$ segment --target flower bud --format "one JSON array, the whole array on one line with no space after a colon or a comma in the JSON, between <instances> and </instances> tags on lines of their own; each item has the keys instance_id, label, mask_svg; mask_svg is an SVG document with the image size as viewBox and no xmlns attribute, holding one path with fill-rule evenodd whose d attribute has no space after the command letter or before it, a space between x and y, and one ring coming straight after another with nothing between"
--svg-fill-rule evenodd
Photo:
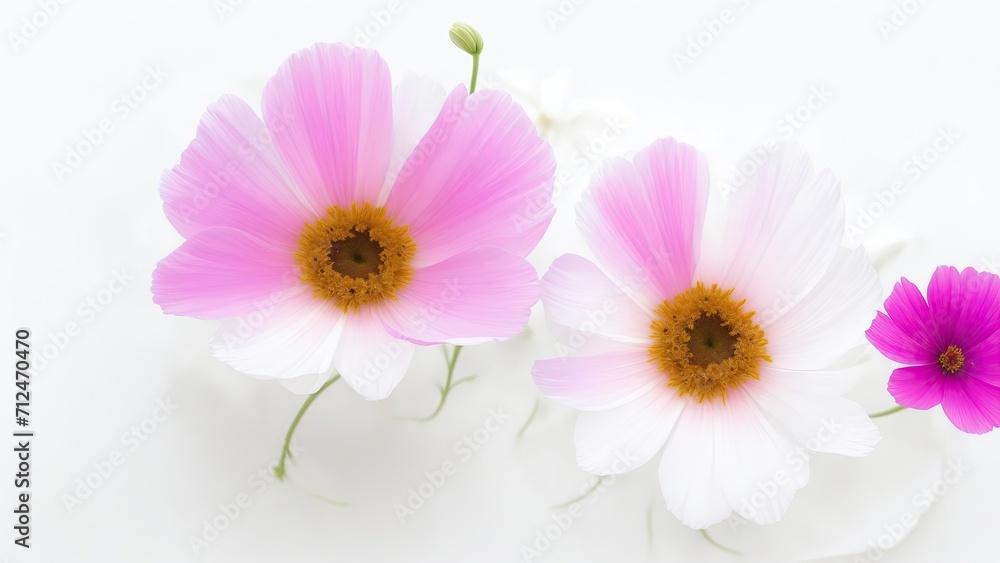
<instances>
[{"instance_id":1,"label":"flower bud","mask_svg":"<svg viewBox=\"0 0 1000 563\"><path fill-rule=\"evenodd\" d=\"M467 24L463 23L455 23L449 31L449 35L453 43L464 51L471 55L477 55L481 53L483 49L483 39L479 32Z\"/></svg>"}]
</instances>

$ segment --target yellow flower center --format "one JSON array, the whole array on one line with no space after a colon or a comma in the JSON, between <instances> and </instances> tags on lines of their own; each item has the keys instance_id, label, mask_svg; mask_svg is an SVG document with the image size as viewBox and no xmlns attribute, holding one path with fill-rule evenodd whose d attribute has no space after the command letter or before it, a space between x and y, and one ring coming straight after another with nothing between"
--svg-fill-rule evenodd
<instances>
[{"instance_id":1,"label":"yellow flower center","mask_svg":"<svg viewBox=\"0 0 1000 563\"><path fill-rule=\"evenodd\" d=\"M699 281L695 286L662 303L655 311L656 316L651 324L651 336L653 343L649 350L652 359L667 376L667 385L675 388L680 396L695 396L699 402L720 399L724 402L728 391L751 379L759 379L759 368L761 361L772 361L766 352L767 341L761 327L753 321L754 311L743 311L744 300L737 301L732 298L733 289L723 291L714 284L709 287Z\"/></svg>"},{"instance_id":2,"label":"yellow flower center","mask_svg":"<svg viewBox=\"0 0 1000 563\"><path fill-rule=\"evenodd\" d=\"M958 346L950 345L945 352L941 353L938 358L938 362L945 372L952 374L956 373L961 369L965 362L965 357L963 351Z\"/></svg>"},{"instance_id":3,"label":"yellow flower center","mask_svg":"<svg viewBox=\"0 0 1000 563\"><path fill-rule=\"evenodd\" d=\"M355 311L367 304L395 298L396 292L410 283L413 273L410 263L416 252L416 246L409 234L407 226L395 226L383 208L367 204L353 204L349 210L336 206L327 209L327 214L306 225L299 237L295 259L301 273L301 280L311 286L315 297L334 301L344 312Z\"/></svg>"}]
</instances>

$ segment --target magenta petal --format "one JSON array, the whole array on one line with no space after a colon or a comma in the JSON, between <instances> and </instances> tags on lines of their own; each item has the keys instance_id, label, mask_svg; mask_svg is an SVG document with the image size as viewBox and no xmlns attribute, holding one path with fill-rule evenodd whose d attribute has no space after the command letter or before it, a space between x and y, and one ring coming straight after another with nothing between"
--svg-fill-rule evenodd
<instances>
[{"instance_id":1,"label":"magenta petal","mask_svg":"<svg viewBox=\"0 0 1000 563\"><path fill-rule=\"evenodd\" d=\"M996 386L1000 387L1000 331L997 331L974 347L965 350L966 366L965 370L979 379Z\"/></svg>"},{"instance_id":2,"label":"magenta petal","mask_svg":"<svg viewBox=\"0 0 1000 563\"><path fill-rule=\"evenodd\" d=\"M544 395L563 404L582 410L603 410L615 408L631 402L657 385L666 386L665 378L650 361L649 352L644 349L635 348L600 355L584 356L570 356L535 361L532 374L536 385Z\"/></svg>"},{"instance_id":3,"label":"magenta petal","mask_svg":"<svg viewBox=\"0 0 1000 563\"><path fill-rule=\"evenodd\" d=\"M295 188L282 161L275 151L264 123L244 101L234 96L225 96L209 106L199 125L195 138L184 152L178 165L163 174L160 190L166 216L181 235L187 238L202 229L213 226L233 227L280 245L293 248L300 229L310 212L295 196Z\"/></svg>"},{"instance_id":4,"label":"magenta petal","mask_svg":"<svg viewBox=\"0 0 1000 563\"><path fill-rule=\"evenodd\" d=\"M944 395L945 383L945 376L938 364L902 367L894 370L889 379L888 390L898 404L910 408L926 410L940 404Z\"/></svg>"},{"instance_id":5,"label":"magenta petal","mask_svg":"<svg viewBox=\"0 0 1000 563\"><path fill-rule=\"evenodd\" d=\"M970 433L982 434L990 431L1000 425L1000 389L973 377L959 375L956 379L945 379L945 390L943 399L941 404L945 413L951 422L960 430Z\"/></svg>"},{"instance_id":6,"label":"magenta petal","mask_svg":"<svg viewBox=\"0 0 1000 563\"><path fill-rule=\"evenodd\" d=\"M506 94L493 91L481 91L468 98L463 89L457 87L446 100L439 116L403 165L386 201L386 207L398 223L407 224L419 248L416 260L419 265L428 265L478 246L497 246L519 256L525 256L537 243L554 213L551 200L555 162L550 146L538 136L534 125L521 108Z\"/></svg>"},{"instance_id":7,"label":"magenta petal","mask_svg":"<svg viewBox=\"0 0 1000 563\"><path fill-rule=\"evenodd\" d=\"M922 350L921 354L914 356L912 360L896 360L906 363L930 363L937 360L937 355L942 351L936 325L923 295L917 287L906 278L902 278L894 287L892 292L884 303L885 310L892 323L904 337L895 339L897 346Z\"/></svg>"},{"instance_id":8,"label":"magenta petal","mask_svg":"<svg viewBox=\"0 0 1000 563\"><path fill-rule=\"evenodd\" d=\"M626 286L636 289L650 308L691 286L697 260L697 250L707 201L708 171L704 156L695 149L668 138L659 140L637 154L634 163L618 158L607 161L595 175L578 208L578 222L584 237L601 265Z\"/></svg>"},{"instance_id":9,"label":"magenta petal","mask_svg":"<svg viewBox=\"0 0 1000 563\"><path fill-rule=\"evenodd\" d=\"M886 357L897 362L907 364L928 364L937 361L937 353L934 349L916 342L911 338L911 334L904 331L891 319L882 312L877 312L871 326L865 333L869 341L873 345Z\"/></svg>"},{"instance_id":10,"label":"magenta petal","mask_svg":"<svg viewBox=\"0 0 1000 563\"><path fill-rule=\"evenodd\" d=\"M220 319L246 314L260 307L279 302L290 296L291 292L283 291L298 284L298 275L290 253L285 253L260 239L236 229L221 227L212 227L199 232L158 263L153 275L152 287L153 299L167 314L185 315L205 319Z\"/></svg>"},{"instance_id":11,"label":"magenta petal","mask_svg":"<svg viewBox=\"0 0 1000 563\"><path fill-rule=\"evenodd\" d=\"M388 168L392 145L392 87L388 67L376 52L368 49L352 48L342 44L318 44L291 56L266 85L263 96L264 119L278 150L307 199L318 213L330 205L346 206L353 202L376 202Z\"/></svg>"},{"instance_id":12,"label":"magenta petal","mask_svg":"<svg viewBox=\"0 0 1000 563\"><path fill-rule=\"evenodd\" d=\"M953 344L963 348L973 347L1000 329L1000 277L987 272L979 273L968 267L960 273L955 267L942 266L936 269L928 286L927 297L929 307L932 317L937 325L942 344L946 346Z\"/></svg>"},{"instance_id":13,"label":"magenta petal","mask_svg":"<svg viewBox=\"0 0 1000 563\"><path fill-rule=\"evenodd\" d=\"M379 313L390 334L420 344L432 344L455 339L506 339L520 332L528 321L531 306L538 300L540 289L535 270L524 259L494 247L481 247L415 271L412 281L397 294L397 299L379 306Z\"/></svg>"}]
</instances>

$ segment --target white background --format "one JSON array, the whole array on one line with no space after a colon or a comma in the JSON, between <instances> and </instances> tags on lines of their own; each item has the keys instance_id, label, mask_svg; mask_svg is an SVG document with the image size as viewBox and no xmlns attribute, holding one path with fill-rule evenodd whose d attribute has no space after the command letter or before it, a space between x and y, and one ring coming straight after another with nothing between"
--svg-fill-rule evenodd
<instances>
[{"instance_id":1,"label":"white background","mask_svg":"<svg viewBox=\"0 0 1000 563\"><path fill-rule=\"evenodd\" d=\"M557 196L558 215L532 260L540 272L561 252L582 250L573 225L573 205L597 159L638 149L660 136L672 135L703 149L711 161L715 203L736 166L767 139L796 139L842 179L850 220L876 260L886 290L903 274L924 287L934 267L942 263L983 268L1000 260L996 169L1000 115L1000 4L983 1L906 3L888 37L880 28L903 0L678 2L399 0L390 18L388 1L244 1L223 14L214 0L69 2L47 19L37 0L9 0L2 7L2 203L0 213L3 333L30 326L36 352L51 342L66 345L33 379L32 550L13 546L14 453L3 453L2 556L21 561L518 561L559 511L550 508L582 493L589 477L575 468L571 439L574 412L543 399L534 422L517 437L538 396L529 378L530 359L553 354L539 306L527 331L512 341L466 349L457 372L479 378L458 388L437 420L422 425L393 418L431 411L444 370L439 350L423 350L393 397L369 404L340 384L318 399L300 427L298 442L305 449L291 468L292 482L257 487L249 477L274 462L285 430L302 400L274 383L255 381L212 359L206 345L217 323L164 316L151 301L150 276L155 263L182 242L161 213L157 190L160 173L177 162L207 104L225 93L236 93L257 107L263 85L285 57L317 41L364 42L379 50L397 77L408 69L431 75L449 87L468 80L470 59L447 41L452 21L469 21L485 36L481 81L517 89L532 115L544 121L569 179ZM995 557L1000 435L965 436L936 409L879 419L884 441L869 459L815 458L811 479L780 524L764 528L723 523L709 530L718 541L746 553L741 559L714 548L664 510L652 463L585 501L583 514L535 561L990 561ZM914 498L941 478L949 461L969 467L899 541L887 535L905 512L921 512ZM869 353L854 396L872 412L892 405L884 385L893 365ZM403 524L393 509L446 460L457 460L459 470ZM243 492L251 503L197 558L189 541ZM481 427L491 408L511 417L466 463L452 445ZM60 177L52 166L106 118L114 127L79 165ZM154 412L158 399L178 405L135 449L122 437ZM924 170L908 165L949 128L958 138ZM88 477L100 485L70 511L65 502ZM46 23L14 48L10 35L23 33L24 17ZM123 456L107 478L90 475L117 451ZM103 292L122 268L132 278L122 292ZM166 74L152 90L139 89L150 67ZM346 508L316 500L309 492L350 502ZM674 57L700 41L688 65ZM114 295L99 313L85 303ZM125 114L121 96L143 97ZM898 179L902 194L879 198ZM879 542L892 548L857 559ZM74 337L60 337L69 322L80 328Z\"/></svg>"}]
</instances>

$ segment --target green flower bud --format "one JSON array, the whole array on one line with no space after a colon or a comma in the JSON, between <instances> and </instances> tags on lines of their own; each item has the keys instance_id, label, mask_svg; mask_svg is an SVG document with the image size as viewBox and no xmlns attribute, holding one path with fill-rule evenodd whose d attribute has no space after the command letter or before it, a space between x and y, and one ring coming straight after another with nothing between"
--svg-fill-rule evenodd
<instances>
[{"instance_id":1,"label":"green flower bud","mask_svg":"<svg viewBox=\"0 0 1000 563\"><path fill-rule=\"evenodd\" d=\"M474 56L480 54L483 49L483 39L479 32L467 24L463 23L454 23L449 32L449 36L454 44L467 53Z\"/></svg>"}]
</instances>

